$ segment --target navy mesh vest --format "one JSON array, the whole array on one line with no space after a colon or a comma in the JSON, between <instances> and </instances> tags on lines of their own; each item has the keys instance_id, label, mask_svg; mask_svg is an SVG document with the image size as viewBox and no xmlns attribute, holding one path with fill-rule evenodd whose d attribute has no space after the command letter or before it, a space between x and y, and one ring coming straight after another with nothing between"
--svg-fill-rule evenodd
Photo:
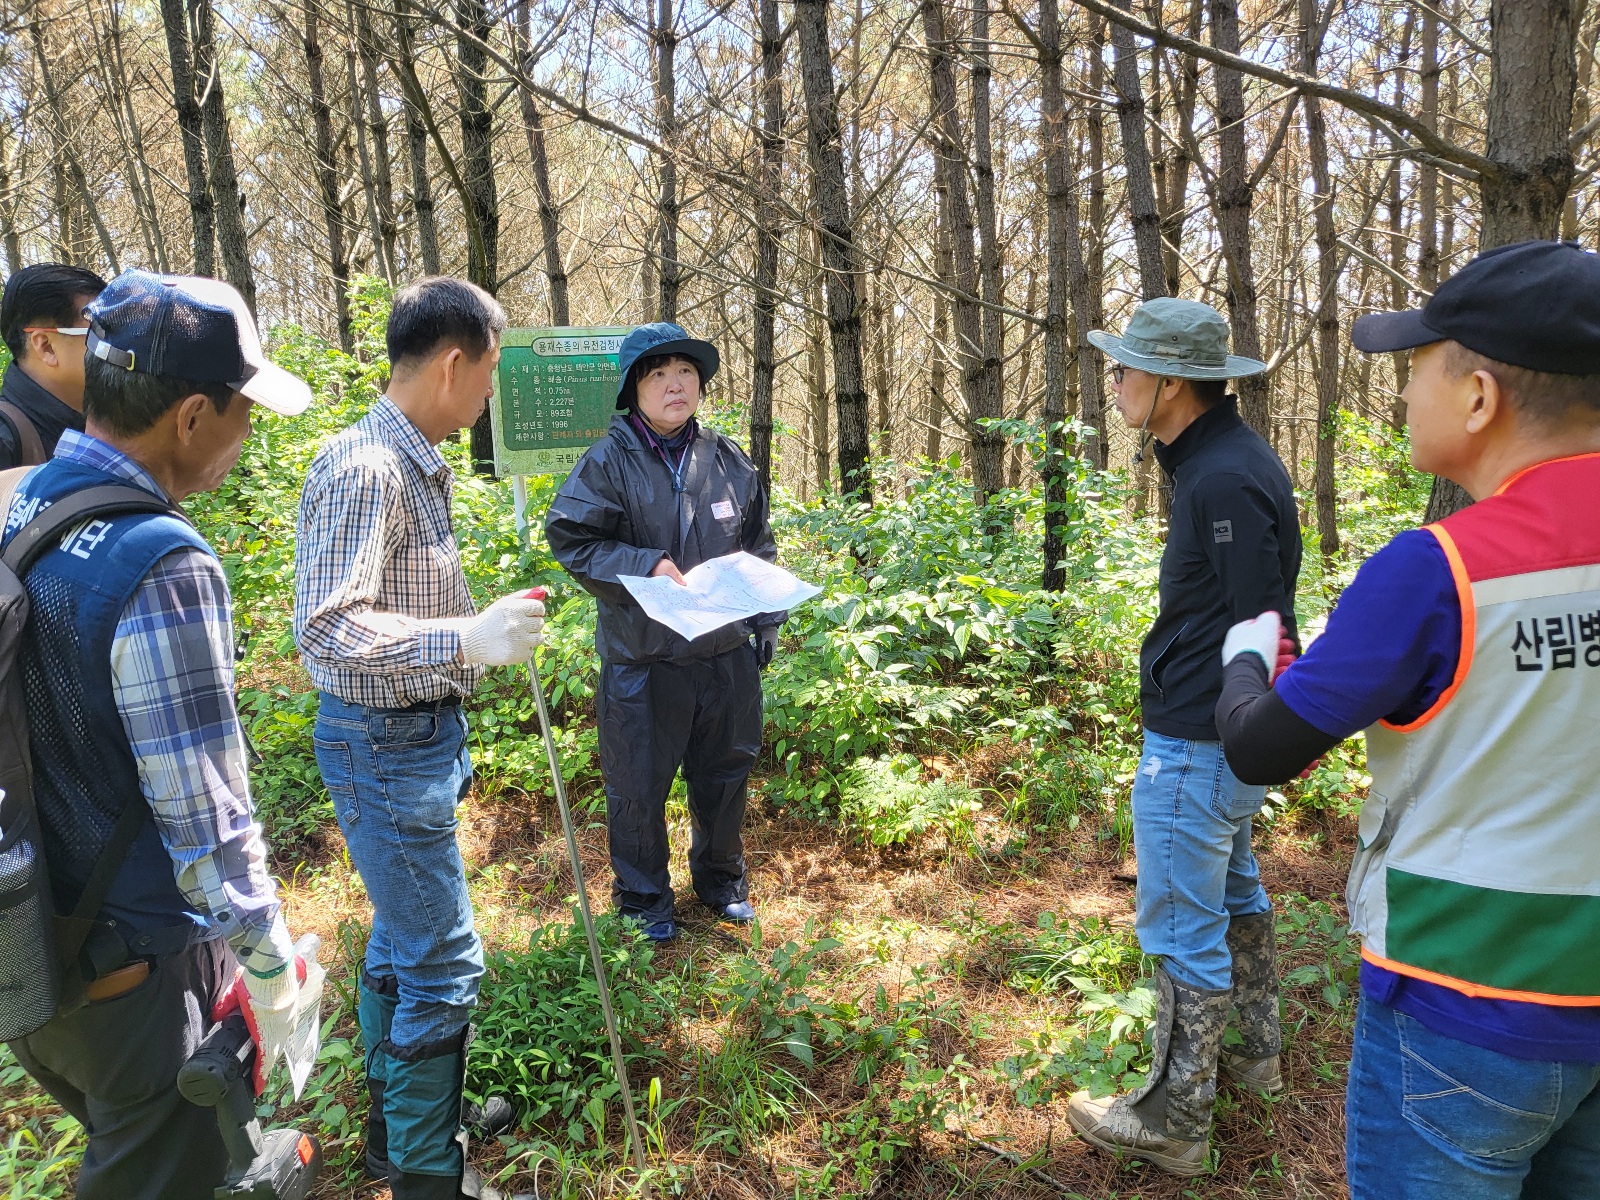
<instances>
[{"instance_id":1,"label":"navy mesh vest","mask_svg":"<svg viewBox=\"0 0 1600 1200\"><path fill-rule=\"evenodd\" d=\"M24 579L32 609L20 651L29 720L36 800L57 911L72 911L124 805L147 803L140 789L137 765L113 697L110 653L120 613L140 582L162 556L183 546L212 551L189 524L171 515L130 514L89 521L70 531L55 548L45 551ZM115 922L122 936L192 924L199 937L207 924L176 888L174 865L152 820L144 824L108 893L99 918ZM28 475L18 489L5 539L45 506L88 487L127 481L81 463L56 458Z\"/></svg>"}]
</instances>

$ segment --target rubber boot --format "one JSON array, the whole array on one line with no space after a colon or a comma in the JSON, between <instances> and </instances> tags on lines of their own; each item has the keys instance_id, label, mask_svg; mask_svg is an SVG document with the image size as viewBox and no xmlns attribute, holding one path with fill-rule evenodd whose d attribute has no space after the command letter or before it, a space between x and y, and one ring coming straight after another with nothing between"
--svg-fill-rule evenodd
<instances>
[{"instance_id":1,"label":"rubber boot","mask_svg":"<svg viewBox=\"0 0 1600 1200\"><path fill-rule=\"evenodd\" d=\"M467 1163L468 1135L461 1122L468 1109L464 1102L466 1051L473 1033L470 1025L458 1034L423 1046L399 1048L386 1041L377 1050L383 1066L389 1156L387 1175L393 1200L538 1200L532 1193L513 1197L482 1182L476 1170Z\"/></svg>"},{"instance_id":2,"label":"rubber boot","mask_svg":"<svg viewBox=\"0 0 1600 1200\"><path fill-rule=\"evenodd\" d=\"M1270 911L1232 919L1226 936L1233 962L1233 1000L1236 1010L1240 1044L1221 1048L1218 1067L1224 1076L1245 1087L1272 1096L1284 1091L1280 1062L1282 1043L1274 914Z\"/></svg>"},{"instance_id":3,"label":"rubber boot","mask_svg":"<svg viewBox=\"0 0 1600 1200\"><path fill-rule=\"evenodd\" d=\"M475 1168L465 1164L459 1177L420 1174L392 1171L389 1177L391 1200L541 1200L538 1193L517 1193L513 1195L483 1182ZM467 1135L463 1130L456 1139L464 1161L467 1148Z\"/></svg>"},{"instance_id":4,"label":"rubber boot","mask_svg":"<svg viewBox=\"0 0 1600 1200\"><path fill-rule=\"evenodd\" d=\"M358 995L358 1019L366 1048L366 1073L370 1101L366 1127L364 1170L369 1179L382 1180L388 1178L387 1125L384 1113L384 1083L382 1062L376 1060L373 1050L388 1039L398 1001L398 982L393 976L374 976L363 970ZM460 1124L479 1137L493 1136L511 1127L515 1112L503 1097L490 1097L481 1104L461 1100Z\"/></svg>"},{"instance_id":5,"label":"rubber boot","mask_svg":"<svg viewBox=\"0 0 1600 1200\"><path fill-rule=\"evenodd\" d=\"M1104 1150L1120 1151L1153 1164L1169 1173L1188 1178L1206 1170L1220 1046L1227 1022L1231 992L1188 988L1157 968L1158 1012L1153 1031L1153 1062L1146 1084L1134 1092L1095 1100L1086 1089L1070 1097L1068 1120L1083 1139Z\"/></svg>"},{"instance_id":6,"label":"rubber boot","mask_svg":"<svg viewBox=\"0 0 1600 1200\"><path fill-rule=\"evenodd\" d=\"M377 1049L388 1040L398 1000L398 982L393 976L373 976L363 969L359 983L357 1015L364 1047L369 1106L366 1128L364 1167L367 1177L378 1180L386 1178L388 1171L387 1127L384 1115L384 1059L376 1054Z\"/></svg>"}]
</instances>

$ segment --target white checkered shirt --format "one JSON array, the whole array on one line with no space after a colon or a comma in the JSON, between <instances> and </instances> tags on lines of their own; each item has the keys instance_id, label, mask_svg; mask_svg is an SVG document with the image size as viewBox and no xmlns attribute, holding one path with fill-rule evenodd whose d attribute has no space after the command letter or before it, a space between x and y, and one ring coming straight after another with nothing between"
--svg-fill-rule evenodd
<instances>
[{"instance_id":1,"label":"white checkered shirt","mask_svg":"<svg viewBox=\"0 0 1600 1200\"><path fill-rule=\"evenodd\" d=\"M330 441L313 460L302 495L295 558L295 639L315 686L350 703L394 708L472 692L484 669L458 665L459 631L442 621L475 615L452 527L449 505L455 476L441 454L386 395L362 419Z\"/></svg>"}]
</instances>

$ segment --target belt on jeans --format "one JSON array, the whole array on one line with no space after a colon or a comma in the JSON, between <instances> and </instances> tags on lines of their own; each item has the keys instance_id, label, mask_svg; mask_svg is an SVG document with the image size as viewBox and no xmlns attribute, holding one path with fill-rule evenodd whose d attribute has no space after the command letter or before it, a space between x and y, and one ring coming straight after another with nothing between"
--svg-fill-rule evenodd
<instances>
[{"instance_id":1,"label":"belt on jeans","mask_svg":"<svg viewBox=\"0 0 1600 1200\"><path fill-rule=\"evenodd\" d=\"M445 708L457 707L462 704L463 698L460 694L452 693L447 696L432 700L417 701L409 705L383 710L388 712L403 713L437 712Z\"/></svg>"}]
</instances>

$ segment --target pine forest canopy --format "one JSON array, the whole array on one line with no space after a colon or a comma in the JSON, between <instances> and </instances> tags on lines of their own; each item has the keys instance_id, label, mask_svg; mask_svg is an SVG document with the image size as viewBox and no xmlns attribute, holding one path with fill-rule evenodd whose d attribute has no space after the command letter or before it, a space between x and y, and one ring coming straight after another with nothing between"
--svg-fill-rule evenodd
<instances>
[{"instance_id":1,"label":"pine forest canopy","mask_svg":"<svg viewBox=\"0 0 1600 1200\"><path fill-rule=\"evenodd\" d=\"M1241 408L1313 493L1323 552L1335 553L1335 415L1342 407L1403 425L1406 364L1351 354L1344 333L1356 313L1417 303L1481 246L1553 236L1596 241L1594 57L1600 10L1579 0L1439 0L1366 4L1336 0L745 0L740 3L481 0L6 1L0 13L0 229L7 271L44 259L224 275L255 303L267 327L292 321L354 350L348 290L360 275L396 282L439 271L466 275L497 293L516 323L608 325L674 318L723 348L718 403L747 425L756 461L797 494L866 481L866 461L961 454L981 495L1050 474L1065 452L1124 466L1131 442L1106 416L1105 365L1083 336L1095 326L1119 327L1139 299L1174 293L1211 302L1231 318L1235 351L1267 359L1271 373L1241 387ZM998 419L1047 422L1052 453L1033 461Z\"/></svg>"}]
</instances>

